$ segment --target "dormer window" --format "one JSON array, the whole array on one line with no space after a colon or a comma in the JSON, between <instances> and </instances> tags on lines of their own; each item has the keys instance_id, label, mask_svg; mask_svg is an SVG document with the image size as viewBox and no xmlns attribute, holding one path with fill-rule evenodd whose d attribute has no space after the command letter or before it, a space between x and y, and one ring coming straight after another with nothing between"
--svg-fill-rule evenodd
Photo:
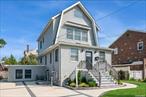
<instances>
[{"instance_id":1,"label":"dormer window","mask_svg":"<svg viewBox=\"0 0 146 97\"><path fill-rule=\"evenodd\" d=\"M88 35L87 31L83 31L82 34L82 41L86 41L87 43L88 39Z\"/></svg>"},{"instance_id":2,"label":"dormer window","mask_svg":"<svg viewBox=\"0 0 146 97\"><path fill-rule=\"evenodd\" d=\"M43 43L44 42L40 41L40 49L42 49Z\"/></svg>"},{"instance_id":3,"label":"dormer window","mask_svg":"<svg viewBox=\"0 0 146 97\"><path fill-rule=\"evenodd\" d=\"M83 15L82 14L79 10L75 10L74 12L74 16L80 18L82 18Z\"/></svg>"},{"instance_id":4,"label":"dormer window","mask_svg":"<svg viewBox=\"0 0 146 97\"><path fill-rule=\"evenodd\" d=\"M144 49L144 45L142 40L141 42L138 42L137 45L137 50L139 51Z\"/></svg>"},{"instance_id":5,"label":"dormer window","mask_svg":"<svg viewBox=\"0 0 146 97\"><path fill-rule=\"evenodd\" d=\"M67 28L67 38L69 39L73 39L73 29L71 28Z\"/></svg>"},{"instance_id":6,"label":"dormer window","mask_svg":"<svg viewBox=\"0 0 146 97\"><path fill-rule=\"evenodd\" d=\"M81 31L79 29L75 29L75 40L81 40Z\"/></svg>"},{"instance_id":7,"label":"dormer window","mask_svg":"<svg viewBox=\"0 0 146 97\"><path fill-rule=\"evenodd\" d=\"M88 42L88 31L87 30L79 29L80 28L67 27L67 39L69 39L81 41Z\"/></svg>"}]
</instances>

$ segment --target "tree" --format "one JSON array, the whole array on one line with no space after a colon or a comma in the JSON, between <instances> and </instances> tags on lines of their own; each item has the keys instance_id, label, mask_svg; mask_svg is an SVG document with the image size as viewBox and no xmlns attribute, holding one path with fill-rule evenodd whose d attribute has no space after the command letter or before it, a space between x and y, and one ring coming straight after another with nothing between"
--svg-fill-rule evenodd
<instances>
[{"instance_id":1,"label":"tree","mask_svg":"<svg viewBox=\"0 0 146 97\"><path fill-rule=\"evenodd\" d=\"M21 59L20 64L29 65L34 65L38 64L37 58L38 57L32 54L28 55L30 56L25 56Z\"/></svg>"},{"instance_id":2,"label":"tree","mask_svg":"<svg viewBox=\"0 0 146 97\"><path fill-rule=\"evenodd\" d=\"M1 59L5 61L5 64L12 65L18 64L17 63L17 61L15 57L11 54L9 58L4 57L4 58Z\"/></svg>"},{"instance_id":3,"label":"tree","mask_svg":"<svg viewBox=\"0 0 146 97\"><path fill-rule=\"evenodd\" d=\"M0 48L4 47L7 43L6 42L4 39L0 39Z\"/></svg>"}]
</instances>

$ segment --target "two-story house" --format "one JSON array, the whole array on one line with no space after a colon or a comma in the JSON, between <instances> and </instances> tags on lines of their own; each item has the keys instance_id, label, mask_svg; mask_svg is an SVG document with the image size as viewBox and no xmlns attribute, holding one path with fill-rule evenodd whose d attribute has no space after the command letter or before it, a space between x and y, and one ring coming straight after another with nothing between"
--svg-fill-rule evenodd
<instances>
[{"instance_id":1,"label":"two-story house","mask_svg":"<svg viewBox=\"0 0 146 97\"><path fill-rule=\"evenodd\" d=\"M54 83L58 85L63 85L65 79L69 77L76 68L81 61L85 61L91 64L86 64L86 69L90 70L93 68L97 61L98 56L100 60L106 60L107 63L111 65L111 57L112 49L108 48L103 48L99 47L98 38L98 34L99 28L96 24L94 19L80 2L78 2L65 9L55 16L50 19L50 20L40 35L37 40L38 42L38 49L39 63L46 66L48 80L52 75L53 77Z\"/></svg>"},{"instance_id":2,"label":"two-story house","mask_svg":"<svg viewBox=\"0 0 146 97\"><path fill-rule=\"evenodd\" d=\"M111 44L110 48L114 49L114 51L112 55L112 65L118 69L119 70L128 70L130 74L130 77L137 79L141 79L145 77L146 77L146 32L142 31L128 30L115 41Z\"/></svg>"}]
</instances>

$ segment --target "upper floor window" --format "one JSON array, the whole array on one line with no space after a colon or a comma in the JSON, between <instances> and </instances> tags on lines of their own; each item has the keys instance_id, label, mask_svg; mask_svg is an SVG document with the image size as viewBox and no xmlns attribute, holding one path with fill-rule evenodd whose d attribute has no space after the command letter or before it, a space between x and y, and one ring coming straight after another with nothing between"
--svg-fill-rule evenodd
<instances>
[{"instance_id":1,"label":"upper floor window","mask_svg":"<svg viewBox=\"0 0 146 97\"><path fill-rule=\"evenodd\" d=\"M83 41L87 42L88 40L88 32L85 30L80 29L76 28L72 28L70 27L68 28L67 29L67 39L77 40L82 41Z\"/></svg>"},{"instance_id":2,"label":"upper floor window","mask_svg":"<svg viewBox=\"0 0 146 97\"><path fill-rule=\"evenodd\" d=\"M44 42L40 41L40 49L42 49L43 43Z\"/></svg>"},{"instance_id":3,"label":"upper floor window","mask_svg":"<svg viewBox=\"0 0 146 97\"><path fill-rule=\"evenodd\" d=\"M40 47L38 48L42 49L44 42L44 37L40 42Z\"/></svg>"},{"instance_id":4,"label":"upper floor window","mask_svg":"<svg viewBox=\"0 0 146 97\"><path fill-rule=\"evenodd\" d=\"M76 48L71 48L71 60L74 61L78 61L78 49Z\"/></svg>"},{"instance_id":5,"label":"upper floor window","mask_svg":"<svg viewBox=\"0 0 146 97\"><path fill-rule=\"evenodd\" d=\"M82 14L79 10L75 10L74 12L74 16L80 18L84 17L83 16Z\"/></svg>"},{"instance_id":6,"label":"upper floor window","mask_svg":"<svg viewBox=\"0 0 146 97\"><path fill-rule=\"evenodd\" d=\"M52 53L50 53L50 64L52 64Z\"/></svg>"},{"instance_id":7,"label":"upper floor window","mask_svg":"<svg viewBox=\"0 0 146 97\"><path fill-rule=\"evenodd\" d=\"M82 34L82 41L86 41L87 43L88 39L88 35L87 31L83 31Z\"/></svg>"},{"instance_id":8,"label":"upper floor window","mask_svg":"<svg viewBox=\"0 0 146 97\"><path fill-rule=\"evenodd\" d=\"M55 60L57 63L58 59L58 49L56 49L55 52Z\"/></svg>"},{"instance_id":9,"label":"upper floor window","mask_svg":"<svg viewBox=\"0 0 146 97\"><path fill-rule=\"evenodd\" d=\"M115 55L118 54L118 48L116 48L115 47L114 52Z\"/></svg>"},{"instance_id":10,"label":"upper floor window","mask_svg":"<svg viewBox=\"0 0 146 97\"><path fill-rule=\"evenodd\" d=\"M81 31L79 29L75 29L75 40L81 40Z\"/></svg>"},{"instance_id":11,"label":"upper floor window","mask_svg":"<svg viewBox=\"0 0 146 97\"><path fill-rule=\"evenodd\" d=\"M73 39L73 29L71 28L67 28L67 38L69 39Z\"/></svg>"},{"instance_id":12,"label":"upper floor window","mask_svg":"<svg viewBox=\"0 0 146 97\"><path fill-rule=\"evenodd\" d=\"M139 42L137 44L137 50L143 50L144 49L144 45L143 41Z\"/></svg>"}]
</instances>

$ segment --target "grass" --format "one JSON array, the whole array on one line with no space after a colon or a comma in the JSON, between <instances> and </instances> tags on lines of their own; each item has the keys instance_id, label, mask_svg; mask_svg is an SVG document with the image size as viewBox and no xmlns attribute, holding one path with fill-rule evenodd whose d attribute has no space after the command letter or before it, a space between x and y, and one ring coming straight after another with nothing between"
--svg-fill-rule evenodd
<instances>
[{"instance_id":1,"label":"grass","mask_svg":"<svg viewBox=\"0 0 146 97\"><path fill-rule=\"evenodd\" d=\"M125 89L121 89L109 91L105 93L102 97L146 97L146 82L134 81L123 81L125 82L135 84L137 85L137 88Z\"/></svg>"}]
</instances>

